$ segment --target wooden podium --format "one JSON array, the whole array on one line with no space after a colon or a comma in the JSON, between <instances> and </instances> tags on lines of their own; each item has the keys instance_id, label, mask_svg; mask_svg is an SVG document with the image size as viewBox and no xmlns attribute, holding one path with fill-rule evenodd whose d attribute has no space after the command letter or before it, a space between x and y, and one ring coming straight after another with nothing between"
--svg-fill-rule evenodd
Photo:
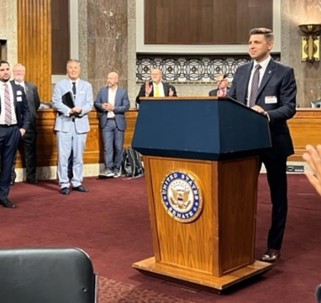
<instances>
[{"instance_id":1,"label":"wooden podium","mask_svg":"<svg viewBox=\"0 0 321 303\"><path fill-rule=\"evenodd\" d=\"M141 271L153 273L210 287L220 291L243 280L264 272L271 268L271 264L255 260L254 256L255 244L257 189L258 175L258 151L270 147L270 138L267 118L236 102L213 98L192 98L144 98L141 103L132 144L134 148L143 155L145 170L154 253L153 257L134 263L133 267Z\"/></svg>"}]
</instances>

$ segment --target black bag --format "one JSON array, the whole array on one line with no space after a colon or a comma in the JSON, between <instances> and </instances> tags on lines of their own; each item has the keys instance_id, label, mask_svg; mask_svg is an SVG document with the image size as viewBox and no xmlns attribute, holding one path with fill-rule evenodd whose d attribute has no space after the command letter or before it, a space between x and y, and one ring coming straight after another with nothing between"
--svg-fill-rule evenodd
<instances>
[{"instance_id":1,"label":"black bag","mask_svg":"<svg viewBox=\"0 0 321 303\"><path fill-rule=\"evenodd\" d=\"M141 160L141 155L135 150L131 147L127 147L129 148L124 149L123 156L123 163L122 168L124 173L126 177L140 177L144 175L144 169L143 164Z\"/></svg>"}]
</instances>

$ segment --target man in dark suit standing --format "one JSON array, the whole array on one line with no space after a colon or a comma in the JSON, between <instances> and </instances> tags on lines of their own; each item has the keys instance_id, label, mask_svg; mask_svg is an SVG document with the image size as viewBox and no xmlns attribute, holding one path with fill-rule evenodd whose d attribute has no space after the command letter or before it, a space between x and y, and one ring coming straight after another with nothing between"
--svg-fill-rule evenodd
<instances>
[{"instance_id":1,"label":"man in dark suit standing","mask_svg":"<svg viewBox=\"0 0 321 303\"><path fill-rule=\"evenodd\" d=\"M30 115L30 123L26 133L23 139L23 148L25 161L26 173L26 180L28 183L37 184L36 169L37 166L36 161L36 150L37 134L36 123L37 111L40 105L40 100L37 88L33 83L27 82L25 80L25 75L26 71L25 67L21 64L16 64L13 68L13 74L14 80L10 81L16 84L22 86L25 92L28 103ZM13 174L14 172L14 166L13 168ZM14 179L10 181L14 182Z\"/></svg>"},{"instance_id":2,"label":"man in dark suit standing","mask_svg":"<svg viewBox=\"0 0 321 303\"><path fill-rule=\"evenodd\" d=\"M273 33L270 29L262 28L255 28L250 31L250 36L248 46L249 55L253 59L251 63L244 64L237 69L231 86L228 95L250 107L255 111L267 117L270 129L272 144L272 148L260 154L260 164L264 163L267 173L267 177L270 189L272 208L272 219L267 241L267 249L262 258L263 261L272 262L276 261L280 256L280 252L284 235L287 215L287 184L286 167L287 157L295 152L294 151L289 129L287 125L287 120L293 117L296 112L296 92L297 94L296 82L293 69L273 60L270 55L273 45L274 38Z\"/></svg>"},{"instance_id":3,"label":"man in dark suit standing","mask_svg":"<svg viewBox=\"0 0 321 303\"><path fill-rule=\"evenodd\" d=\"M160 69L156 68L151 70L151 81L149 81L142 85L138 94L136 98L136 103L139 104L140 102L140 97L158 97L173 96L177 96L177 94L176 90L174 86L169 84L162 81L162 72Z\"/></svg>"},{"instance_id":4,"label":"man in dark suit standing","mask_svg":"<svg viewBox=\"0 0 321 303\"><path fill-rule=\"evenodd\" d=\"M14 208L17 206L8 199L10 188L11 173L14 160L21 137L24 136L29 125L29 111L28 104L25 93L21 86L9 82L11 75L9 62L0 59L0 157L1 161L0 180L0 205L9 208Z\"/></svg>"}]
</instances>

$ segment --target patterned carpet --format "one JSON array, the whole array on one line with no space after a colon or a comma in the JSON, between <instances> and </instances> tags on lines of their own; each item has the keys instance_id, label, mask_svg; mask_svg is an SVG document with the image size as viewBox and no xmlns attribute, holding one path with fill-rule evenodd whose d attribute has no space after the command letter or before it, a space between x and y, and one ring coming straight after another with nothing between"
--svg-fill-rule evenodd
<instances>
[{"instance_id":1,"label":"patterned carpet","mask_svg":"<svg viewBox=\"0 0 321 303\"><path fill-rule=\"evenodd\" d=\"M315 287L320 284L321 244L321 207L320 198L309 183L304 175L289 175L289 213L285 240L281 258L274 268L262 276L238 285L226 293L219 295L205 289L143 274L132 267L133 263L152 256L153 250L145 182L143 178L128 180L124 178L105 180L94 178L86 178L84 185L90 189L90 193L86 194L73 191L70 195L63 196L58 193L59 188L55 180L43 181L36 185L21 182L12 187L10 197L18 206L15 210L0 208L0 224L1 228L0 247L4 248L27 247L80 247L90 255L94 265L94 270L100 277L100 303L234 303L309 303L315 302ZM266 236L270 221L271 206L266 176L262 175L259 180L255 257L259 258L266 247Z\"/></svg>"},{"instance_id":2,"label":"patterned carpet","mask_svg":"<svg viewBox=\"0 0 321 303\"><path fill-rule=\"evenodd\" d=\"M185 300L180 299L150 290L145 289L141 287L128 284L110 279L103 277L99 277L99 285L98 302L101 303L193 303L193 301Z\"/></svg>"}]
</instances>

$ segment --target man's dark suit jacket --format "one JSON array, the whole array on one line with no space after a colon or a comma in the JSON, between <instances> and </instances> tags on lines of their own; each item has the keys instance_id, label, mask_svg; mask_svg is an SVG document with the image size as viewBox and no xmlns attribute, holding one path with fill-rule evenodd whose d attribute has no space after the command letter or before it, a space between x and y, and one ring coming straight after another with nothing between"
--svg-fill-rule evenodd
<instances>
[{"instance_id":1,"label":"man's dark suit jacket","mask_svg":"<svg viewBox=\"0 0 321 303\"><path fill-rule=\"evenodd\" d=\"M29 129L36 130L36 124L37 110L39 109L40 105L40 99L37 88L33 83L28 82L24 82L25 86L25 89L24 89L28 103L30 115L30 120ZM15 80L10 80L11 84L15 84Z\"/></svg>"},{"instance_id":2,"label":"man's dark suit jacket","mask_svg":"<svg viewBox=\"0 0 321 303\"><path fill-rule=\"evenodd\" d=\"M260 106L266 111L267 111L270 118L270 129L272 144L272 151L270 148L264 155L270 158L282 157L286 157L294 153L293 145L287 124L287 120L293 117L296 112L296 84L293 68L281 64L271 59L267 67L261 82L256 102L256 104ZM242 65L237 69L231 86L228 95L240 102L246 105L247 104L248 84L253 66L253 62Z\"/></svg>"},{"instance_id":3,"label":"man's dark suit jacket","mask_svg":"<svg viewBox=\"0 0 321 303\"><path fill-rule=\"evenodd\" d=\"M164 92L165 96L169 96L169 92L170 88L174 93L173 96L177 96L177 94L176 90L174 86L167 83L162 82L164 88ZM140 97L145 97L145 85L144 83L141 87L139 92L136 98L136 103L139 104L140 102ZM153 97L154 95L154 93L153 88L151 92L149 96L149 97ZM149 82L149 86L150 85L153 87L153 83L151 82Z\"/></svg>"},{"instance_id":4,"label":"man's dark suit jacket","mask_svg":"<svg viewBox=\"0 0 321 303\"><path fill-rule=\"evenodd\" d=\"M18 127L27 130L28 127L30 122L30 114L28 106L28 104L24 90L20 85L16 85L15 83L11 83L12 88L13 92L14 100L15 111L17 120ZM0 113L2 109L1 106L1 101L0 103ZM1 86L1 81L0 84Z\"/></svg>"}]
</instances>

